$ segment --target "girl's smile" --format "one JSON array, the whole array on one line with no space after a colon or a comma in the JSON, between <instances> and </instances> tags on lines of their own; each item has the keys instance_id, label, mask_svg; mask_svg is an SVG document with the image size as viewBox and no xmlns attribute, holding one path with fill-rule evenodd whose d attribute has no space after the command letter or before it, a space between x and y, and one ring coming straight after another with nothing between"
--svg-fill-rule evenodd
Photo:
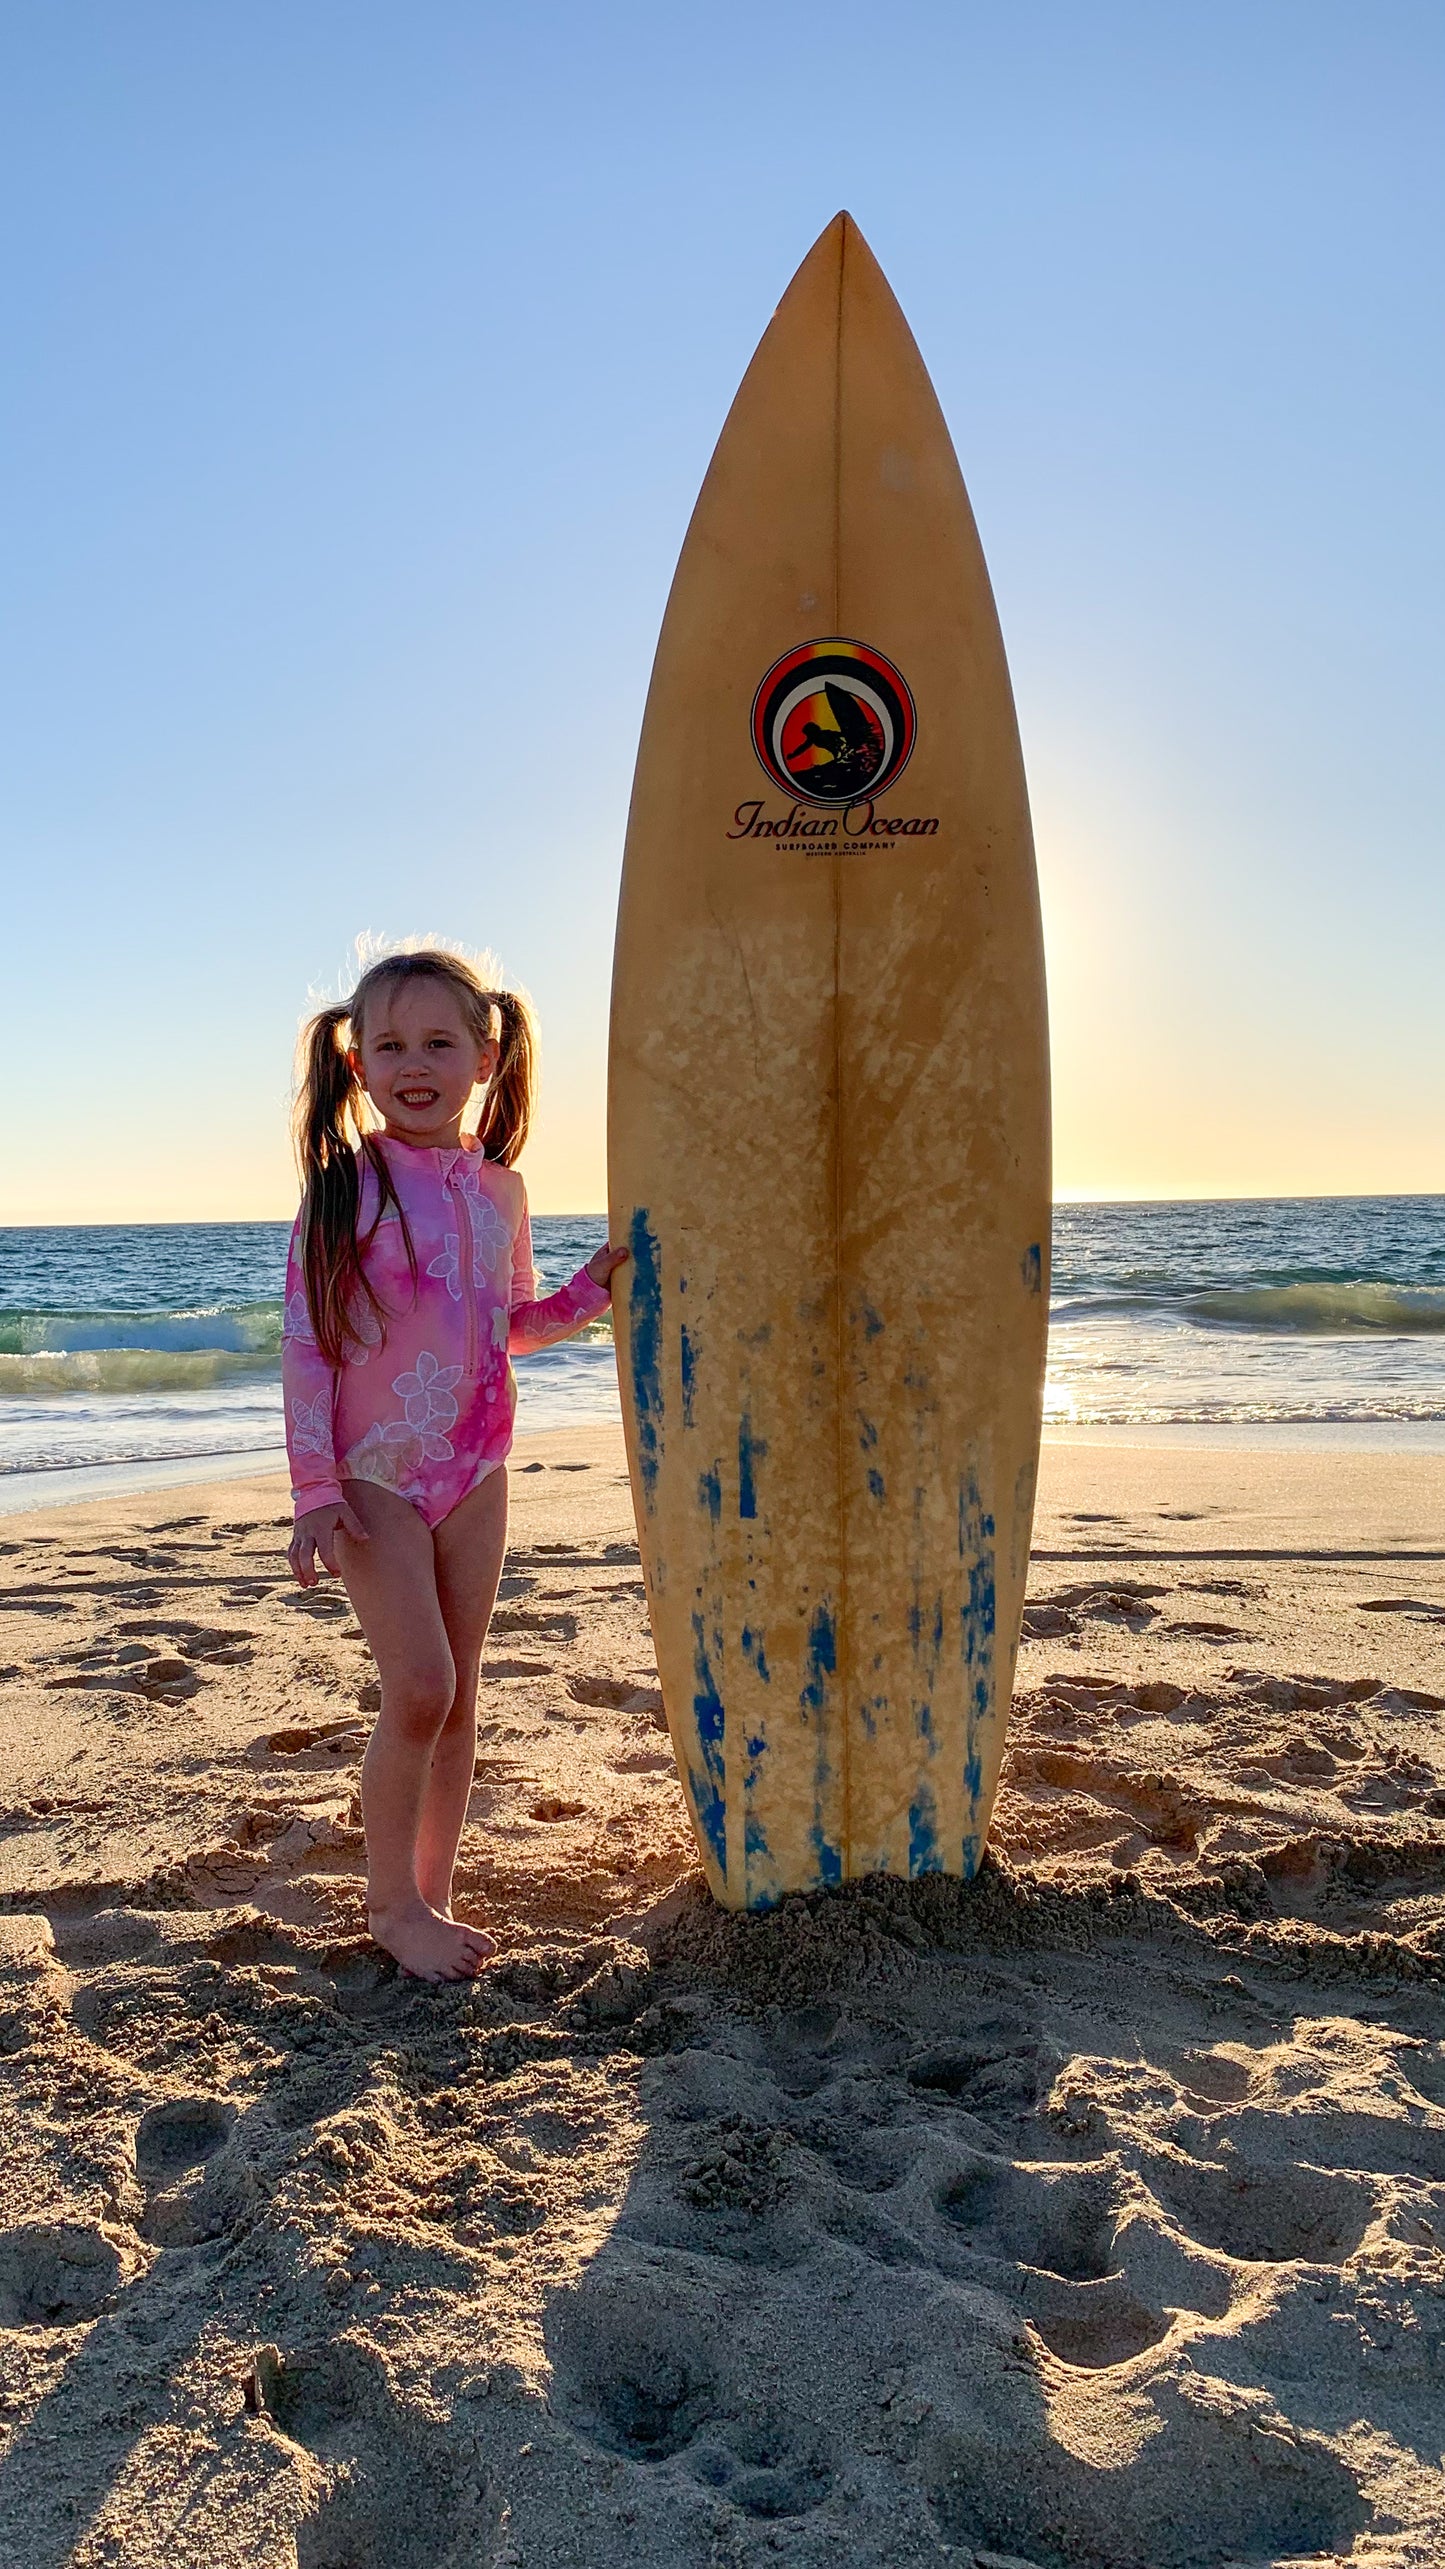
<instances>
[{"instance_id":1,"label":"girl's smile","mask_svg":"<svg viewBox=\"0 0 1445 2569\"><path fill-rule=\"evenodd\" d=\"M497 1068L499 1048L494 1039L479 1043L468 1027L460 1004L446 983L434 978L419 977L392 983L379 995L378 1005L366 1012L359 1049L352 1056L356 1071L382 1121L386 1136L420 1147L456 1147L461 1120L474 1090L490 1081Z\"/></svg>"}]
</instances>

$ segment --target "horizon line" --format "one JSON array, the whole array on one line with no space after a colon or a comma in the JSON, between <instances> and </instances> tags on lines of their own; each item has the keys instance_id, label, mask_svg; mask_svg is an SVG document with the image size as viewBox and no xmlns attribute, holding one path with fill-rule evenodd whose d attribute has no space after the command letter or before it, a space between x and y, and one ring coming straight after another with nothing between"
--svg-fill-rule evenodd
<instances>
[{"instance_id":1,"label":"horizon line","mask_svg":"<svg viewBox=\"0 0 1445 2569\"><path fill-rule=\"evenodd\" d=\"M1119 1209L1150 1206L1168 1207L1267 1204L1445 1202L1445 1186L1440 1188L1293 1192L1267 1191L1206 1195L1094 1195L1066 1190L1051 1199L1052 1209ZM38 1230L188 1229L273 1226L292 1221L293 1214L238 1214L222 1217L139 1217L86 1223L0 1219L0 1232ZM533 1220L605 1220L607 1206L574 1207L558 1212L533 1211Z\"/></svg>"}]
</instances>

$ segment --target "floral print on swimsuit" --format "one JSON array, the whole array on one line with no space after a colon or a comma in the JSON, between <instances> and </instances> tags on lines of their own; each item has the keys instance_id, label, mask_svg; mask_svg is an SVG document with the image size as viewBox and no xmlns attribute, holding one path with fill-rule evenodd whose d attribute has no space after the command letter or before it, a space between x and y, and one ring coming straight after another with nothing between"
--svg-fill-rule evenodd
<instances>
[{"instance_id":1,"label":"floral print on swimsuit","mask_svg":"<svg viewBox=\"0 0 1445 2569\"><path fill-rule=\"evenodd\" d=\"M509 1361L569 1336L608 1309L610 1296L582 1270L556 1293L538 1300L525 1189L518 1174L485 1160L475 1145L442 1152L375 1137L403 1211L415 1261L415 1279L394 1207L377 1222L377 1181L366 1154L358 1154L361 1192L358 1226L367 1277L386 1315L384 1331L368 1308L356 1315L361 1339L340 1369L328 1365L316 1343L301 1268L299 1218L290 1243L281 1368L296 1515L339 1501L344 1478L363 1479L398 1493L435 1526L510 1451L516 1392Z\"/></svg>"}]
</instances>

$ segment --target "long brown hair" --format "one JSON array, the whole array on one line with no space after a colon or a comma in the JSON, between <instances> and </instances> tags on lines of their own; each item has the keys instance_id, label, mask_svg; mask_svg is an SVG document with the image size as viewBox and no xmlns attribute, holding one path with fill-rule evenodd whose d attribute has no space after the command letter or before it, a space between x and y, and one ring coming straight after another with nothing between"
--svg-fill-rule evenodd
<instances>
[{"instance_id":1,"label":"long brown hair","mask_svg":"<svg viewBox=\"0 0 1445 2569\"><path fill-rule=\"evenodd\" d=\"M486 1159L511 1167L525 1146L533 1110L536 1081L536 1036L530 1009L519 993L486 989L470 963L440 947L389 953L367 966L350 997L319 1010L303 1028L294 1132L302 1188L301 1253L308 1309L318 1345L327 1362L338 1367L352 1349L375 1341L375 1328L363 1325L365 1312L384 1331L386 1314L365 1272L364 1255L389 1204L399 1215L414 1287L418 1270L409 1230L383 1155L362 1120L363 1087L352 1058L363 1039L365 1013L386 988L425 976L443 983L454 996L473 1040L500 1044L499 1064L485 1095L477 1136ZM376 1215L363 1241L357 1236L361 1191L360 1156L370 1164L378 1190Z\"/></svg>"}]
</instances>

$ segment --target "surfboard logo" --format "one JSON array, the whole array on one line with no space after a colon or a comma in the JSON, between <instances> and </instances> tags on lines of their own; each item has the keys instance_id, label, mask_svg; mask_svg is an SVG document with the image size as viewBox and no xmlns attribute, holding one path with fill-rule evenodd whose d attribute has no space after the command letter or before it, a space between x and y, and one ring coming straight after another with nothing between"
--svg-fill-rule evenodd
<instances>
[{"instance_id":1,"label":"surfboard logo","mask_svg":"<svg viewBox=\"0 0 1445 2569\"><path fill-rule=\"evenodd\" d=\"M766 773L784 793L816 804L839 808L882 793L900 776L915 743L916 712L911 692L897 667L878 650L856 640L836 637L803 643L777 660L762 679L752 704L751 727L754 750Z\"/></svg>"}]
</instances>

